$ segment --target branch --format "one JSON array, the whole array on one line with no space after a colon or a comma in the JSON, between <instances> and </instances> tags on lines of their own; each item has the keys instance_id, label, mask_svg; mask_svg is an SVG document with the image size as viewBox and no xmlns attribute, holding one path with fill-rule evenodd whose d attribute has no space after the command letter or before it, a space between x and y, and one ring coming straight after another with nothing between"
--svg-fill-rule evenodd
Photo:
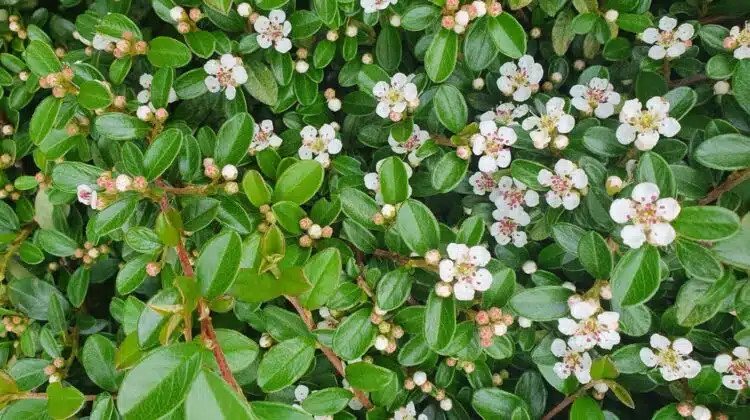
<instances>
[{"instance_id":1,"label":"branch","mask_svg":"<svg viewBox=\"0 0 750 420\"><path fill-rule=\"evenodd\" d=\"M732 189L750 178L750 168L747 169L736 171L729 175L724 182L723 182L709 193L705 198L699 200L699 204L704 205L714 202L724 193Z\"/></svg>"},{"instance_id":2,"label":"branch","mask_svg":"<svg viewBox=\"0 0 750 420\"><path fill-rule=\"evenodd\" d=\"M669 86L673 88L675 87L684 86L703 81L708 79L705 74L697 74L692 76L672 81L669 82Z\"/></svg>"},{"instance_id":3,"label":"branch","mask_svg":"<svg viewBox=\"0 0 750 420\"><path fill-rule=\"evenodd\" d=\"M568 396L559 403L542 418L542 420L550 420L553 418L571 404L579 397L585 394L594 384L593 382L589 382L589 383L583 386L576 392Z\"/></svg>"},{"instance_id":4,"label":"branch","mask_svg":"<svg viewBox=\"0 0 750 420\"><path fill-rule=\"evenodd\" d=\"M211 321L210 314L210 309L205 301L201 298L198 308L200 316L201 328L201 333L204 339L208 341L213 354L223 378L230 386L244 398L244 393L232 374L225 356L217 341L216 334ZM181 240L176 246L177 255L183 270L183 274L188 277L194 277L194 272L188 254ZM171 209L166 195L162 197L160 204L162 212L166 212ZM190 326L186 325L186 331Z\"/></svg>"},{"instance_id":5,"label":"branch","mask_svg":"<svg viewBox=\"0 0 750 420\"><path fill-rule=\"evenodd\" d=\"M303 308L299 301L296 297L289 296L285 296L287 300L291 303L303 320L309 330L312 331L315 327L310 312ZM345 371L342 361L335 354L332 350L326 347L321 344L320 347L322 351L334 367L340 376L345 377ZM370 410L373 406L366 395L360 390L353 388L353 393L366 409Z\"/></svg>"}]
</instances>

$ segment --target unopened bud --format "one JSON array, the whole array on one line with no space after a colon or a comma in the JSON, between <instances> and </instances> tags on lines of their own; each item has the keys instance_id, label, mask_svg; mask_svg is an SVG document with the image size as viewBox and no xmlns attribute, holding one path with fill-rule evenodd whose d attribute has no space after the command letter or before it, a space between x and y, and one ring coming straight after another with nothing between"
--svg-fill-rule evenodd
<instances>
[{"instance_id":1,"label":"unopened bud","mask_svg":"<svg viewBox=\"0 0 750 420\"><path fill-rule=\"evenodd\" d=\"M430 265L435 265L439 264L440 258L440 254L438 250L437 249L433 249L426 252L424 258L425 258L425 262Z\"/></svg>"},{"instance_id":2,"label":"unopened bud","mask_svg":"<svg viewBox=\"0 0 750 420\"><path fill-rule=\"evenodd\" d=\"M532 39L537 39L541 37L542 33L541 28L537 27L531 28L530 35Z\"/></svg>"},{"instance_id":3,"label":"unopened bud","mask_svg":"<svg viewBox=\"0 0 750 420\"><path fill-rule=\"evenodd\" d=\"M326 39L329 41L334 42L338 40L339 36L337 31L333 30L329 30L326 34Z\"/></svg>"},{"instance_id":4,"label":"unopened bud","mask_svg":"<svg viewBox=\"0 0 750 420\"><path fill-rule=\"evenodd\" d=\"M485 84L485 82L483 78L479 77L472 81L472 86L474 90L481 90L484 88Z\"/></svg>"},{"instance_id":5,"label":"unopened bud","mask_svg":"<svg viewBox=\"0 0 750 420\"><path fill-rule=\"evenodd\" d=\"M617 10L611 9L605 13L605 20L608 22L613 23L617 20L619 16L619 12Z\"/></svg>"},{"instance_id":6,"label":"unopened bud","mask_svg":"<svg viewBox=\"0 0 750 420\"><path fill-rule=\"evenodd\" d=\"M729 93L730 89L730 85L728 82L721 80L723 81L718 81L714 84L713 88L715 96L716 95L725 95Z\"/></svg>"},{"instance_id":7,"label":"unopened bud","mask_svg":"<svg viewBox=\"0 0 750 420\"><path fill-rule=\"evenodd\" d=\"M312 244L312 240L308 235L304 235L299 238L299 245L304 248L307 248L311 246Z\"/></svg>"},{"instance_id":8,"label":"unopened bud","mask_svg":"<svg viewBox=\"0 0 750 420\"><path fill-rule=\"evenodd\" d=\"M358 32L358 28L357 27L353 25L348 25L345 31L346 36L349 37L353 37L357 36Z\"/></svg>"},{"instance_id":9,"label":"unopened bud","mask_svg":"<svg viewBox=\"0 0 750 420\"><path fill-rule=\"evenodd\" d=\"M456 154L460 159L467 160L471 157L471 152L468 146L459 146L456 150Z\"/></svg>"},{"instance_id":10,"label":"unopened bud","mask_svg":"<svg viewBox=\"0 0 750 420\"><path fill-rule=\"evenodd\" d=\"M607 194L611 196L616 194L620 192L623 186L623 180L618 176L611 176L607 178L605 185Z\"/></svg>"},{"instance_id":11,"label":"unopened bud","mask_svg":"<svg viewBox=\"0 0 750 420\"><path fill-rule=\"evenodd\" d=\"M574 68L578 71L582 71L583 70L586 68L586 64L583 60L577 59L579 60L575 60L574 64Z\"/></svg>"}]
</instances>

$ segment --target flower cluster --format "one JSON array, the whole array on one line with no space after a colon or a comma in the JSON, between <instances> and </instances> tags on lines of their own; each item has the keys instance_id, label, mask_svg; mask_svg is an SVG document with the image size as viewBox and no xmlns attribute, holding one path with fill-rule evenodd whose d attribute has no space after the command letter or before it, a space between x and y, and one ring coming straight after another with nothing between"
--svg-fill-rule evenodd
<instances>
[{"instance_id":1,"label":"flower cluster","mask_svg":"<svg viewBox=\"0 0 750 420\"><path fill-rule=\"evenodd\" d=\"M656 246L665 246L671 244L676 237L676 232L669 222L673 221L680 213L681 208L676 199L669 197L659 199L660 193L658 186L652 183L641 183L632 188L631 199L620 198L613 201L609 211L611 218L616 222L622 224L631 223L622 228L621 235L625 244L632 248L640 248L645 241Z\"/></svg>"},{"instance_id":2,"label":"flower cluster","mask_svg":"<svg viewBox=\"0 0 750 420\"><path fill-rule=\"evenodd\" d=\"M586 115L594 114L598 118L605 119L611 116L615 113L615 106L619 104L621 100L619 93L615 92L612 84L606 79L595 77L589 81L588 85L575 85L571 88L570 93L572 97L571 105Z\"/></svg>"},{"instance_id":3,"label":"flower cluster","mask_svg":"<svg viewBox=\"0 0 750 420\"><path fill-rule=\"evenodd\" d=\"M648 51L648 55L651 59L660 60L665 58L669 60L682 56L692 44L692 37L694 36L695 30L691 24L683 23L678 28L676 19L664 15L659 22L659 28L647 28L640 36L641 40L648 44L652 45Z\"/></svg>"},{"instance_id":4,"label":"flower cluster","mask_svg":"<svg viewBox=\"0 0 750 420\"><path fill-rule=\"evenodd\" d=\"M539 202L539 196L537 192L529 189L522 183L510 177L504 176L499 180L496 187L489 196L497 208L491 213L496 222L491 225L490 232L500 245L505 245L511 242L517 247L523 247L527 242L527 234L519 229L529 224L531 219L524 207L536 207Z\"/></svg>"},{"instance_id":5,"label":"flower cluster","mask_svg":"<svg viewBox=\"0 0 750 420\"><path fill-rule=\"evenodd\" d=\"M562 379L567 379L571 374L575 376L578 381L583 384L588 384L591 380L591 367L593 362L591 357L588 352L579 352L569 347L564 340L558 338L553 340L551 347L551 353L555 356L563 360L554 364L553 371Z\"/></svg>"},{"instance_id":6,"label":"flower cluster","mask_svg":"<svg viewBox=\"0 0 750 420\"><path fill-rule=\"evenodd\" d=\"M380 81L375 84L372 92L378 101L375 111L377 115L383 118L389 118L395 122L399 121L403 118L406 111L415 109L419 104L418 91L416 85L411 82L414 76L408 76L402 73L397 73L391 79L390 84L384 81Z\"/></svg>"},{"instance_id":7,"label":"flower cluster","mask_svg":"<svg viewBox=\"0 0 750 420\"><path fill-rule=\"evenodd\" d=\"M248 149L248 154L253 155L269 147L273 149L280 147L283 141L282 138L275 134L273 122L271 120L265 119L259 124L255 123L253 138Z\"/></svg>"},{"instance_id":8,"label":"flower cluster","mask_svg":"<svg viewBox=\"0 0 750 420\"><path fill-rule=\"evenodd\" d=\"M495 307L493 307L486 311L483 310L476 313L475 320L479 330L480 342L481 346L486 347L490 347L493 342L493 337L498 336L498 337L503 336L507 333L508 327L512 325L513 321L513 316L507 312L503 313L502 309Z\"/></svg>"},{"instance_id":9,"label":"flower cluster","mask_svg":"<svg viewBox=\"0 0 750 420\"><path fill-rule=\"evenodd\" d=\"M444 13L441 22L443 28L453 31L458 34L464 33L471 22L476 19L485 16L488 12L488 5L483 1L475 0L470 4L466 4L461 6L459 0L448 0L445 2ZM490 8L490 15L495 17L499 13L498 8L499 4L495 3L491 3Z\"/></svg>"},{"instance_id":10,"label":"flower cluster","mask_svg":"<svg viewBox=\"0 0 750 420\"><path fill-rule=\"evenodd\" d=\"M574 351L581 352L593 349L596 346L606 350L610 350L621 341L618 331L619 325L619 313L612 311L602 311L598 301L593 299L585 299L578 295L572 295L568 301L572 318L562 318L558 320L558 330L569 337L567 341L568 347Z\"/></svg>"},{"instance_id":11,"label":"flower cluster","mask_svg":"<svg viewBox=\"0 0 750 420\"><path fill-rule=\"evenodd\" d=\"M185 34L192 32L200 31L199 30L196 23L204 16L199 8L192 8L188 13L181 6L174 6L170 11L170 17L175 22L178 33Z\"/></svg>"},{"instance_id":12,"label":"flower cluster","mask_svg":"<svg viewBox=\"0 0 750 420\"><path fill-rule=\"evenodd\" d=\"M541 185L550 188L545 195L546 202L552 207L555 208L562 206L567 210L573 210L579 206L581 194L585 193L588 185L588 177L584 171L576 166L573 162L565 159L560 159L554 166L554 173L546 169L542 169L539 173L537 179Z\"/></svg>"},{"instance_id":13,"label":"flower cluster","mask_svg":"<svg viewBox=\"0 0 750 420\"><path fill-rule=\"evenodd\" d=\"M494 172L500 168L506 168L510 165L511 159L511 153L509 147L515 143L517 139L516 132L511 128L504 126L498 127L494 120L487 120L479 122L479 133L474 134L471 138L473 154L481 156L479 160L478 165L480 171L489 173Z\"/></svg>"}]
</instances>

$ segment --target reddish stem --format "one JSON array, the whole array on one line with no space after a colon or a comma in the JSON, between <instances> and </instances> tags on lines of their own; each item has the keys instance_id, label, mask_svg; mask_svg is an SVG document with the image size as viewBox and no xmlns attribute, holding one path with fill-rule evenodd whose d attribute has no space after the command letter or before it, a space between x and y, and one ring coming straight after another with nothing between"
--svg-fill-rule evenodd
<instances>
[{"instance_id":1,"label":"reddish stem","mask_svg":"<svg viewBox=\"0 0 750 420\"><path fill-rule=\"evenodd\" d=\"M704 198L699 201L699 204L705 205L717 200L722 194L729 191L738 185L749 179L750 179L750 169L746 169L734 172L727 177L725 181L714 189Z\"/></svg>"}]
</instances>

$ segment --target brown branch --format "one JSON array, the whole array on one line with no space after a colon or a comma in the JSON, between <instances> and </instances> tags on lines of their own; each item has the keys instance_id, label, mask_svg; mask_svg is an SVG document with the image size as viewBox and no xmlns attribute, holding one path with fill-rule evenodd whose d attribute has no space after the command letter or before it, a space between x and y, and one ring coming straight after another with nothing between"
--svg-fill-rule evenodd
<instances>
[{"instance_id":1,"label":"brown branch","mask_svg":"<svg viewBox=\"0 0 750 420\"><path fill-rule=\"evenodd\" d=\"M710 16L704 17L699 20L700 24L704 24L715 23L732 20L738 19L738 17L736 16L719 15L717 16Z\"/></svg>"},{"instance_id":2,"label":"brown branch","mask_svg":"<svg viewBox=\"0 0 750 420\"><path fill-rule=\"evenodd\" d=\"M399 253L381 249L376 249L373 254L374 256L393 260L400 264L406 264L410 262L410 258L400 255Z\"/></svg>"},{"instance_id":3,"label":"brown branch","mask_svg":"<svg viewBox=\"0 0 750 420\"><path fill-rule=\"evenodd\" d=\"M286 298L292 305L303 320L309 330L311 331L316 328L312 318L312 316L309 311L302 307L299 301L296 297L289 296L285 296ZM345 370L342 362L334 352L321 344L320 347L323 353L334 367L340 376L345 377ZM371 409L373 406L368 397L360 390L352 388L354 394L366 409Z\"/></svg>"},{"instance_id":4,"label":"brown branch","mask_svg":"<svg viewBox=\"0 0 750 420\"><path fill-rule=\"evenodd\" d=\"M729 175L724 182L723 182L709 193L705 198L699 200L699 204L704 205L711 203L717 200L723 193L727 192L750 178L750 168L747 169L736 171Z\"/></svg>"},{"instance_id":5,"label":"brown branch","mask_svg":"<svg viewBox=\"0 0 750 420\"><path fill-rule=\"evenodd\" d=\"M671 88L689 85L703 81L709 78L704 74L697 74L692 76L668 82Z\"/></svg>"},{"instance_id":6,"label":"brown branch","mask_svg":"<svg viewBox=\"0 0 750 420\"><path fill-rule=\"evenodd\" d=\"M571 404L578 398L586 393L594 384L593 382L589 382L574 393L568 396L559 403L542 418L542 420L551 420L558 414Z\"/></svg>"},{"instance_id":7,"label":"brown branch","mask_svg":"<svg viewBox=\"0 0 750 420\"><path fill-rule=\"evenodd\" d=\"M368 297L372 299L374 295L370 287L365 278L365 274L366 270L364 262L364 255L362 251L358 249L355 249L356 255L356 260L360 273L357 279L357 283L359 287L363 290Z\"/></svg>"},{"instance_id":8,"label":"brown branch","mask_svg":"<svg viewBox=\"0 0 750 420\"><path fill-rule=\"evenodd\" d=\"M232 374L225 356L217 340L216 334L210 318L210 309L205 301L201 298L198 308L200 316L202 338L208 342L223 378L230 386L244 398L244 393ZM185 276L190 277L194 277L194 272L187 252L181 239L175 248ZM160 205L163 213L171 210L166 194L161 199ZM186 325L186 330L191 326ZM158 181L159 185L162 182ZM186 320L186 323L190 322Z\"/></svg>"}]
</instances>

